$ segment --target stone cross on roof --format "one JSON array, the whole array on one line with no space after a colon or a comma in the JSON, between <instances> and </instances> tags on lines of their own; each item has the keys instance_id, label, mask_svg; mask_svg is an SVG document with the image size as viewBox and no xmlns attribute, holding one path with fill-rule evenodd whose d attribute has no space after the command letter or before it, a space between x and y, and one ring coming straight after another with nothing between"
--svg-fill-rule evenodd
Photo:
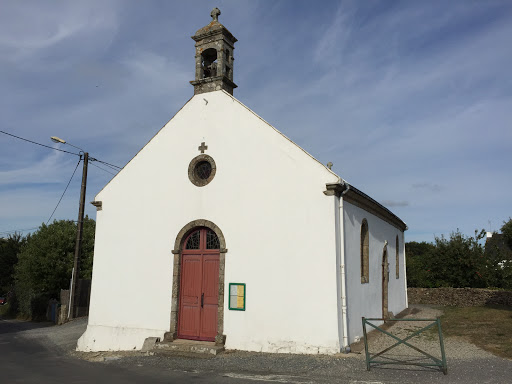
<instances>
[{"instance_id":1,"label":"stone cross on roof","mask_svg":"<svg viewBox=\"0 0 512 384\"><path fill-rule=\"evenodd\" d=\"M213 20L214 21L218 21L218 17L221 13L221 12L216 6L211 12L211 14L210 14Z\"/></svg>"}]
</instances>

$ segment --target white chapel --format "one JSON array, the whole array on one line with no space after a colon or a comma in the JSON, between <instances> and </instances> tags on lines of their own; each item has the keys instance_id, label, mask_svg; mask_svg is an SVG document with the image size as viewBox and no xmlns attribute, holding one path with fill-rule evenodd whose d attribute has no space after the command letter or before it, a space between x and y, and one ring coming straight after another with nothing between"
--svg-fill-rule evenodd
<instances>
[{"instance_id":1,"label":"white chapel","mask_svg":"<svg viewBox=\"0 0 512 384\"><path fill-rule=\"evenodd\" d=\"M195 33L195 64L194 95L181 109L96 196L97 219L90 310L87 329L78 342L78 351L140 350L146 338L157 337L168 344L184 339L200 342L212 342L227 349L268 352L330 354L349 350L350 344L362 336L361 317L385 318L407 308L404 238L406 224L389 210L330 170L234 97L234 45L237 40L218 20L220 12L216 7L211 13L212 21Z\"/></svg>"}]
</instances>

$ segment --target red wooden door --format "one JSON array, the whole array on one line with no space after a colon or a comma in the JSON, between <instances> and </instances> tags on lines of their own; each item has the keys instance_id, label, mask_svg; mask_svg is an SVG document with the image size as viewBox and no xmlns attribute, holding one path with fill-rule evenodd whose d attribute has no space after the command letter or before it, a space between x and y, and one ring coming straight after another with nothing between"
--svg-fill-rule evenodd
<instances>
[{"instance_id":1,"label":"red wooden door","mask_svg":"<svg viewBox=\"0 0 512 384\"><path fill-rule=\"evenodd\" d=\"M220 248L218 239L214 232L206 228L201 228L194 231L185 239L182 249L181 274L178 328L178 337L186 339L214 341L217 333L218 292Z\"/></svg>"}]
</instances>

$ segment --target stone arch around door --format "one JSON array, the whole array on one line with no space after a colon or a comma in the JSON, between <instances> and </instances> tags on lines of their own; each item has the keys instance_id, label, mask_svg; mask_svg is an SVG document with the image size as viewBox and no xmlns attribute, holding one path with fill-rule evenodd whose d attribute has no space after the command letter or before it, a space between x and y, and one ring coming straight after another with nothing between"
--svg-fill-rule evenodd
<instances>
[{"instance_id":1,"label":"stone arch around door","mask_svg":"<svg viewBox=\"0 0 512 384\"><path fill-rule=\"evenodd\" d=\"M177 332L179 304L182 252L183 242L190 232L201 227L211 229L218 237L220 245L219 278L218 310L217 317L217 334L215 338L215 343L219 345L223 345L225 341L225 336L223 332L224 306L225 255L227 252L225 237L219 227L211 221L202 219L198 219L190 222L181 229L176 237L174 248L171 252L174 254L173 269L172 299L171 308L170 331L165 334L164 339L171 342L177 338Z\"/></svg>"}]
</instances>

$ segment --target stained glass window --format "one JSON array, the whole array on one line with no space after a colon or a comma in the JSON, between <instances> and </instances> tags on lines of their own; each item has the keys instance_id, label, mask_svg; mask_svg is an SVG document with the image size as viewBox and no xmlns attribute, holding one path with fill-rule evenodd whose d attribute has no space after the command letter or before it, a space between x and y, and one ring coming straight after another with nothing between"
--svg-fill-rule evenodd
<instances>
[{"instance_id":1,"label":"stained glass window","mask_svg":"<svg viewBox=\"0 0 512 384\"><path fill-rule=\"evenodd\" d=\"M196 230L188 239L186 245L186 249L199 249L200 247L200 230Z\"/></svg>"},{"instance_id":2,"label":"stained glass window","mask_svg":"<svg viewBox=\"0 0 512 384\"><path fill-rule=\"evenodd\" d=\"M196 165L195 170L195 172L198 178L205 180L209 178L212 171L212 167L209 161L201 161Z\"/></svg>"},{"instance_id":3,"label":"stained glass window","mask_svg":"<svg viewBox=\"0 0 512 384\"><path fill-rule=\"evenodd\" d=\"M218 238L215 233L211 230L207 230L206 239L206 249L219 249L220 247L220 243Z\"/></svg>"},{"instance_id":4,"label":"stained glass window","mask_svg":"<svg viewBox=\"0 0 512 384\"><path fill-rule=\"evenodd\" d=\"M212 157L211 157L203 153L193 158L189 165L188 170L188 176L191 182L198 187L202 187L210 183L214 177L216 173L216 167L215 162ZM203 141L201 146L197 148L203 151L208 148Z\"/></svg>"}]
</instances>

